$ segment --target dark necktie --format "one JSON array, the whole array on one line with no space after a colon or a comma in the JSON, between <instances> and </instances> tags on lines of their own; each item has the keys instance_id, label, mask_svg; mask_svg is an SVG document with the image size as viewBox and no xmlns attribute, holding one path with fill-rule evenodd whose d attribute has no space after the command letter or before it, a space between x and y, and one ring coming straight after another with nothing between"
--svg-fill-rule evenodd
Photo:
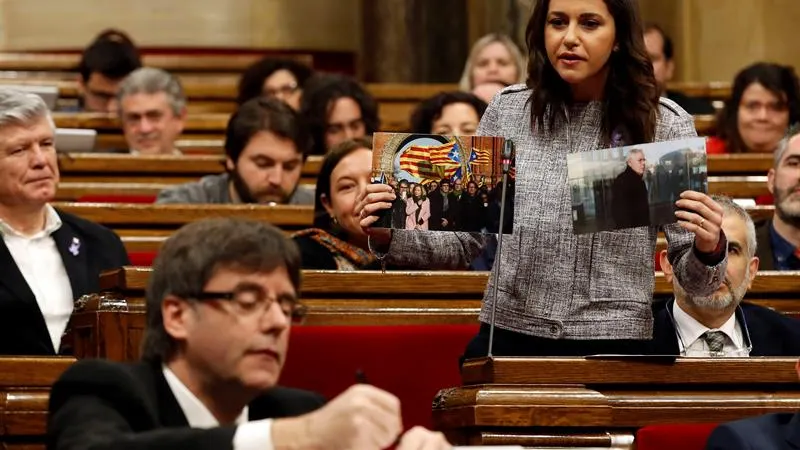
<instances>
[{"instance_id":1,"label":"dark necktie","mask_svg":"<svg viewBox=\"0 0 800 450\"><path fill-rule=\"evenodd\" d=\"M721 353L723 350L726 337L725 333L718 331L707 331L702 335L709 349L713 353Z\"/></svg>"}]
</instances>

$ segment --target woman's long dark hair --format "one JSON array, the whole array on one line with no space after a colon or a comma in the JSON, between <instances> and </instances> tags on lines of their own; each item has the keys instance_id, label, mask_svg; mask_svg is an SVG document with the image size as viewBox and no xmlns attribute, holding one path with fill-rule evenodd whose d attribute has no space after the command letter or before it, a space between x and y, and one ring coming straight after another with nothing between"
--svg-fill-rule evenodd
<instances>
[{"instance_id":1,"label":"woman's long dark hair","mask_svg":"<svg viewBox=\"0 0 800 450\"><path fill-rule=\"evenodd\" d=\"M800 118L800 87L793 67L761 62L747 67L738 73L735 77L730 98L726 102L717 119L717 136L725 142L726 148L729 153L743 153L749 151L742 139L738 129L738 113L744 92L752 83L758 83L785 102L789 112L789 127L799 122Z\"/></svg>"},{"instance_id":2,"label":"woman's long dark hair","mask_svg":"<svg viewBox=\"0 0 800 450\"><path fill-rule=\"evenodd\" d=\"M601 134L604 145L610 145L616 132L621 133L621 138L628 144L652 142L655 134L659 96L651 62L646 52L643 36L643 26L636 0L605 0L606 5L615 22L617 48L608 59L609 73L604 92ZM550 0L538 0L526 29L526 38L529 54L527 86L533 89L531 100L531 126L544 127L547 122L550 131L566 119L565 108L573 102L571 88L559 75L548 59L544 36Z\"/></svg>"},{"instance_id":3,"label":"woman's long dark hair","mask_svg":"<svg viewBox=\"0 0 800 450\"><path fill-rule=\"evenodd\" d=\"M333 147L325 156L321 165L316 184L315 195L314 217L313 226L332 233L338 233L339 230L335 230L333 221L323 205L322 200L323 194L330 202L331 196L331 176L333 171L340 162L347 156L359 149L367 149L372 150L372 143L370 139L364 138L358 138L345 141Z\"/></svg>"}]
</instances>

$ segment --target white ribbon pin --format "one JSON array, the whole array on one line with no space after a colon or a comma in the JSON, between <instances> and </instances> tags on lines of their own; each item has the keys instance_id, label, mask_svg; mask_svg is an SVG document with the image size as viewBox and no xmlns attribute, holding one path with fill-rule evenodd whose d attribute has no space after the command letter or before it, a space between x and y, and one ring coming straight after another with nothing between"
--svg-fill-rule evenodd
<instances>
[{"instance_id":1,"label":"white ribbon pin","mask_svg":"<svg viewBox=\"0 0 800 450\"><path fill-rule=\"evenodd\" d=\"M78 255L80 251L80 241L77 237L73 237L72 242L68 250L74 256L78 256Z\"/></svg>"}]
</instances>

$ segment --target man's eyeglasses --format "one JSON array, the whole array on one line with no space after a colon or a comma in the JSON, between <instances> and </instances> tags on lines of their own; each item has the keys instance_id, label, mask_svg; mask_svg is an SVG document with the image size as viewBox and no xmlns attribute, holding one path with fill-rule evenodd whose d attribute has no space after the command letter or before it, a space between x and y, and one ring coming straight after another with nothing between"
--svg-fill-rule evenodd
<instances>
[{"instance_id":1,"label":"man's eyeglasses","mask_svg":"<svg viewBox=\"0 0 800 450\"><path fill-rule=\"evenodd\" d=\"M307 313L307 307L298 302L296 298L292 296L283 296L279 297L269 296L261 289L245 288L241 288L228 292L203 292L195 294L180 296L184 298L199 301L211 301L222 300L229 301L234 307L237 314L241 316L250 316L261 315L270 309L273 303L277 302L284 315L294 323L301 323L304 319Z\"/></svg>"}]
</instances>

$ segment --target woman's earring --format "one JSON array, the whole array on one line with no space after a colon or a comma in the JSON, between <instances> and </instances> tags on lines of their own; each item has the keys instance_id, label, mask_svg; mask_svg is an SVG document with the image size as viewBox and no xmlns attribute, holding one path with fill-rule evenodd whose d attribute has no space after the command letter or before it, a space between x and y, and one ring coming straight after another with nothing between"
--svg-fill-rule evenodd
<instances>
[{"instance_id":1,"label":"woman's earring","mask_svg":"<svg viewBox=\"0 0 800 450\"><path fill-rule=\"evenodd\" d=\"M334 226L338 226L338 222L335 216L333 215L331 215L331 221Z\"/></svg>"}]
</instances>

